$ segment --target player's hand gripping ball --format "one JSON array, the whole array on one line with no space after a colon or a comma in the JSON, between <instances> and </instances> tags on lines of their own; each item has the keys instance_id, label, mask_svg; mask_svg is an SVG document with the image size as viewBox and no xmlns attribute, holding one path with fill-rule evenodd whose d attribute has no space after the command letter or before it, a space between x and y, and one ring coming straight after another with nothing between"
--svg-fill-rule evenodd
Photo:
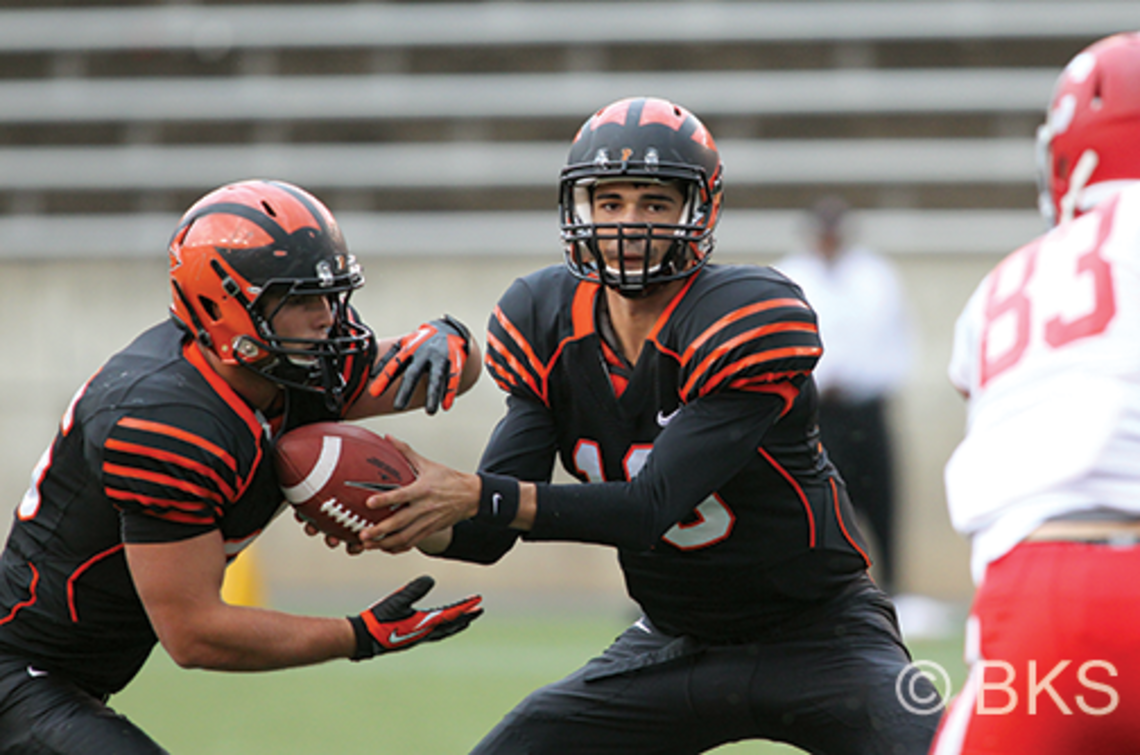
<instances>
[{"instance_id":1,"label":"player's hand gripping ball","mask_svg":"<svg viewBox=\"0 0 1140 755\"><path fill-rule=\"evenodd\" d=\"M288 432L277 441L275 459L279 480L284 496L300 517L324 533L350 544L360 544L359 531L388 517L394 509L369 509L364 502L373 494L412 483L417 475L406 459L387 439L364 428L341 422L320 422L301 426Z\"/></svg>"}]
</instances>

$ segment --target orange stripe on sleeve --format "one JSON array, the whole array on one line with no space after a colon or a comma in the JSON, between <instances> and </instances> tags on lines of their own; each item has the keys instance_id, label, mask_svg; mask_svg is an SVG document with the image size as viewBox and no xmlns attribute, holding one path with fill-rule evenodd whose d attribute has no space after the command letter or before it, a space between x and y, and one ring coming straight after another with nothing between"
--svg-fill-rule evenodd
<instances>
[{"instance_id":1,"label":"orange stripe on sleeve","mask_svg":"<svg viewBox=\"0 0 1140 755\"><path fill-rule=\"evenodd\" d=\"M738 336L715 350L694 369L681 392L681 396L689 396L696 383L700 382L715 361L740 343L749 340L781 330L785 331L794 330L815 332L815 326L809 323L778 323L760 328ZM727 372L734 371L762 362L792 356L821 356L822 348L818 346L803 347L787 347L768 350L751 355L734 363L718 373L716 379L718 383L725 378ZM702 396L708 390L703 386L700 392Z\"/></svg>"},{"instance_id":2,"label":"orange stripe on sleeve","mask_svg":"<svg viewBox=\"0 0 1140 755\"><path fill-rule=\"evenodd\" d=\"M159 434L174 438L199 447L223 461L236 474L237 468L236 461L228 452L216 445L196 435L176 427L152 421L139 419L127 416L119 420L118 424L123 427Z\"/></svg>"},{"instance_id":3,"label":"orange stripe on sleeve","mask_svg":"<svg viewBox=\"0 0 1140 755\"><path fill-rule=\"evenodd\" d=\"M215 482L225 495L233 500L235 496L233 488L219 476L215 470L210 467L178 454L157 449L144 445L129 443L110 438L105 444L106 448L113 450L171 463L207 477Z\"/></svg>"},{"instance_id":4,"label":"orange stripe on sleeve","mask_svg":"<svg viewBox=\"0 0 1140 755\"><path fill-rule=\"evenodd\" d=\"M776 349L753 355L729 365L714 375L706 379L700 387L698 395L706 395L727 379L749 366L771 360L791 357L818 356L823 350L818 347L788 347L780 349ZM695 381L695 376L687 384L682 396L688 397ZM778 373L771 373L772 377Z\"/></svg>"},{"instance_id":5,"label":"orange stripe on sleeve","mask_svg":"<svg viewBox=\"0 0 1140 755\"><path fill-rule=\"evenodd\" d=\"M242 418L252 436L256 441L256 454L249 466L250 474L244 479L239 478L238 498L242 495L255 478L254 472L258 469L264 454L264 448L261 442L266 433L256 413L210 365L201 352L195 341L188 341L183 348L183 355L199 372L215 391L238 416Z\"/></svg>"},{"instance_id":6,"label":"orange stripe on sleeve","mask_svg":"<svg viewBox=\"0 0 1140 755\"><path fill-rule=\"evenodd\" d=\"M523 353L531 366L531 371L543 378L546 373L544 365L538 358L531 345L515 325L509 321L499 306L496 306L493 313L496 319Z\"/></svg>"},{"instance_id":7,"label":"orange stripe on sleeve","mask_svg":"<svg viewBox=\"0 0 1140 755\"><path fill-rule=\"evenodd\" d=\"M133 491L111 488L105 490L107 497L116 501L133 502L141 504L148 508L160 508L169 509L173 512L179 512L181 517L178 521L187 521L186 517L194 516L196 521L201 522L212 523L210 511L215 516L220 516L221 512L218 506L203 507L201 501L180 501L173 499L161 498L140 494Z\"/></svg>"},{"instance_id":8,"label":"orange stripe on sleeve","mask_svg":"<svg viewBox=\"0 0 1140 755\"><path fill-rule=\"evenodd\" d=\"M695 376L708 370L710 364L743 343L753 340L758 340L765 336L782 332L806 332L817 333L818 329L814 324L810 323L791 321L785 321L765 325L745 332L736 336L715 348L701 363L693 372L689 382L691 383ZM692 357L689 347L686 351L687 357ZM690 361L686 357L685 362Z\"/></svg>"},{"instance_id":9,"label":"orange stripe on sleeve","mask_svg":"<svg viewBox=\"0 0 1140 755\"><path fill-rule=\"evenodd\" d=\"M800 390L785 378L792 373L785 373L774 379L772 375L759 376L751 378L743 378L729 383L730 388L752 392L769 393L780 397L785 401L781 416L785 415L792 407L799 394Z\"/></svg>"},{"instance_id":10,"label":"orange stripe on sleeve","mask_svg":"<svg viewBox=\"0 0 1140 755\"><path fill-rule=\"evenodd\" d=\"M505 362L513 369L514 373L526 383L535 394L545 399L544 393L537 384L525 365L509 352L504 344L492 334L488 333L487 337L488 357L493 353Z\"/></svg>"},{"instance_id":11,"label":"orange stripe on sleeve","mask_svg":"<svg viewBox=\"0 0 1140 755\"><path fill-rule=\"evenodd\" d=\"M483 360L492 377L503 390L509 392L510 387L517 386L518 382L513 373L507 371L496 362L491 359L489 351Z\"/></svg>"},{"instance_id":12,"label":"orange stripe on sleeve","mask_svg":"<svg viewBox=\"0 0 1140 755\"><path fill-rule=\"evenodd\" d=\"M756 313L779 307L796 307L802 309L810 309L806 303L798 299L792 298L781 298L768 300L738 309L722 317L707 329L691 343L682 356L682 366L686 365L691 359L694 353L707 341L726 327L743 318Z\"/></svg>"},{"instance_id":13,"label":"orange stripe on sleeve","mask_svg":"<svg viewBox=\"0 0 1140 755\"><path fill-rule=\"evenodd\" d=\"M116 464L104 463L103 470L105 474L148 482L165 487L180 490L203 499L221 504L225 502L220 494L185 480L181 480L171 476Z\"/></svg>"}]
</instances>

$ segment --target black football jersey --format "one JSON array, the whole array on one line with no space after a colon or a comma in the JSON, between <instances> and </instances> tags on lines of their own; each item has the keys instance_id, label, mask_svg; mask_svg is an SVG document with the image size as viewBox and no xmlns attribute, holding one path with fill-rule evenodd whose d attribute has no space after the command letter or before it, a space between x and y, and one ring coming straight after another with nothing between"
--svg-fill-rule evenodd
<instances>
[{"instance_id":1,"label":"black football jersey","mask_svg":"<svg viewBox=\"0 0 1140 755\"><path fill-rule=\"evenodd\" d=\"M290 390L283 416L268 419L243 400L212 370L195 343L171 320L150 329L105 364L79 391L64 415L57 436L36 467L31 485L19 506L0 563L0 650L30 658L36 666L66 675L97 696L118 691L137 673L157 640L131 581L123 544L180 541L217 529L222 533L230 559L257 536L284 506L271 457L273 433L310 421L333 419L319 394ZM362 391L369 367L362 363L350 366L350 399Z\"/></svg>"},{"instance_id":2,"label":"black football jersey","mask_svg":"<svg viewBox=\"0 0 1140 755\"><path fill-rule=\"evenodd\" d=\"M691 278L658 320L635 366L614 381L599 328L604 297L600 286L575 279L561 266L546 268L513 283L489 319L486 365L491 376L508 394L508 412L492 436L482 462L483 470L539 482L537 519L525 539L591 542L617 546L629 593L659 628L721 642L755 637L863 575L869 563L842 482L819 442L813 368L822 352L814 313L795 284L768 267L710 265ZM464 521L444 556L490 562L512 546L516 532ZM549 485L554 457L584 485Z\"/></svg>"}]
</instances>

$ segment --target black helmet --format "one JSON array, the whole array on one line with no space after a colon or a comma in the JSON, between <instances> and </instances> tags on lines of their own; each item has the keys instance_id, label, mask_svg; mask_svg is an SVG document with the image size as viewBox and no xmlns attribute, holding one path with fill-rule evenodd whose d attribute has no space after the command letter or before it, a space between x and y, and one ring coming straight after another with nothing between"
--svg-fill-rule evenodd
<instances>
[{"instance_id":1,"label":"black helmet","mask_svg":"<svg viewBox=\"0 0 1140 755\"><path fill-rule=\"evenodd\" d=\"M714 139L698 118L685 108L659 98L641 97L620 100L599 110L578 131L561 174L559 204L566 265L577 278L603 283L628 296L642 296L650 286L690 276L706 263L713 248L713 233L718 219L722 197L722 167ZM635 180L677 184L684 198L684 207L678 224L597 224L592 221L592 192L599 182L607 180ZM664 240L673 242L659 263L651 268L649 256L629 270L621 250L617 269L606 265L597 243L599 227L608 231L607 238L618 238L619 246L630 240Z\"/></svg>"}]
</instances>

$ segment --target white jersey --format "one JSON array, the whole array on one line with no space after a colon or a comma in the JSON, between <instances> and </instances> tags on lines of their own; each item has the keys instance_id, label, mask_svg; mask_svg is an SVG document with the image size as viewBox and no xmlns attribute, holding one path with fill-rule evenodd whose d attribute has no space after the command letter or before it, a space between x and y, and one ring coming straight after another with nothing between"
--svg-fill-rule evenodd
<instances>
[{"instance_id":1,"label":"white jersey","mask_svg":"<svg viewBox=\"0 0 1140 755\"><path fill-rule=\"evenodd\" d=\"M987 564L1005 554L1045 520L1069 513L1099 509L1117 510L1140 516L1140 186L1123 191L1088 214L1060 226L1008 256L984 278L958 319L949 373L952 383L969 397L967 434L946 466L945 481L951 520L957 530L973 538L972 574L979 584Z\"/></svg>"}]
</instances>

